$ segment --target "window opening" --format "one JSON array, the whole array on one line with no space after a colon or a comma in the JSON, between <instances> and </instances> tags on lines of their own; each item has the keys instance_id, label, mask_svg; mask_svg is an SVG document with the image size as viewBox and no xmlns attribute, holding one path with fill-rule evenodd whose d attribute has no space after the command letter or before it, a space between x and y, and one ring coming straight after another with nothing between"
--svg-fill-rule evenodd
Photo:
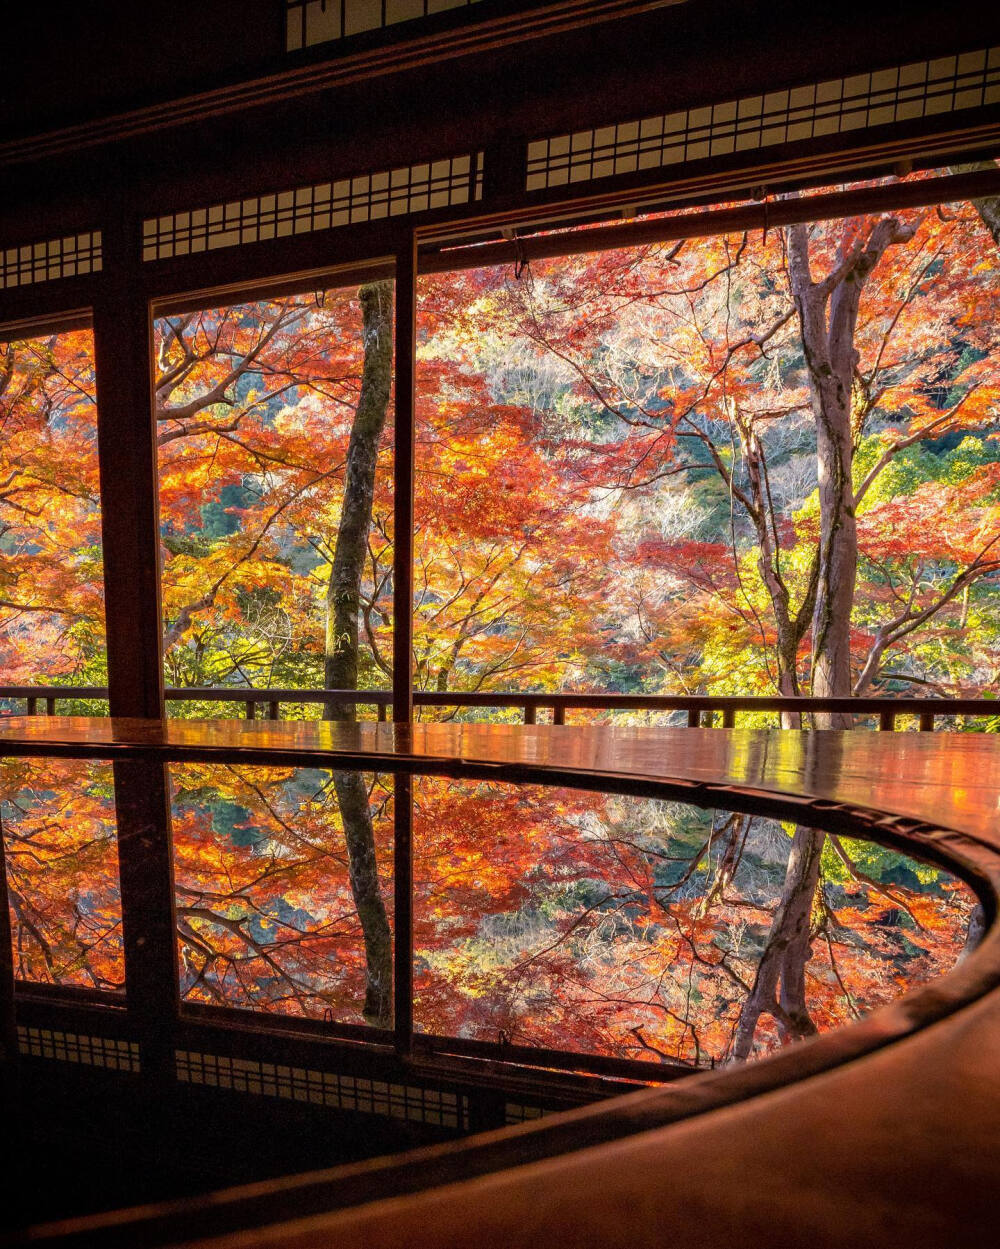
<instances>
[{"instance_id":1,"label":"window opening","mask_svg":"<svg viewBox=\"0 0 1000 1249\"><path fill-rule=\"evenodd\" d=\"M270 691L289 715L353 719L352 704L316 702L316 690L387 689L391 671L392 461L391 421L393 282L383 280L162 316L154 322L163 576L165 680L172 691L169 714L213 716L244 710L240 690ZM233 704L197 700L199 686L233 690ZM313 695L295 707L296 691Z\"/></svg>"},{"instance_id":2,"label":"window opening","mask_svg":"<svg viewBox=\"0 0 1000 1249\"><path fill-rule=\"evenodd\" d=\"M0 338L0 668L5 686L38 686L42 697L66 686L68 696L59 700L60 712L106 713L106 701L72 698L73 687L103 686L107 681L94 343L91 328L55 328L45 333L29 331L22 337ZM23 704L5 698L0 685L0 705L6 712L23 711Z\"/></svg>"},{"instance_id":3,"label":"window opening","mask_svg":"<svg viewBox=\"0 0 1000 1249\"><path fill-rule=\"evenodd\" d=\"M415 687L442 705L423 716L511 717L522 712L459 706L465 694L566 692L632 695L981 695L991 690L995 663L998 568L998 361L995 335L1000 277L997 200L975 201L628 247L420 278L415 573ZM823 360L840 379L839 399L825 391L821 366ZM843 575L830 572L831 541L845 562ZM822 433L831 420L839 431L834 452Z\"/></svg>"}]
</instances>

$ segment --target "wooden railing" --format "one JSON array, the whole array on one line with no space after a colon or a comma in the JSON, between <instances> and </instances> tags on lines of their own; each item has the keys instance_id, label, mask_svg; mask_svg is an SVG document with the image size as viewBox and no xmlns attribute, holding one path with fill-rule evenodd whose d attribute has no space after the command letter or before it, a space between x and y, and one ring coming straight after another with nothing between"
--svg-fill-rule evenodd
<instances>
[{"instance_id":1,"label":"wooden railing","mask_svg":"<svg viewBox=\"0 0 1000 1249\"><path fill-rule=\"evenodd\" d=\"M764 712L806 717L820 713L844 713L863 718L876 718L881 731L894 731L901 717L916 717L921 731L933 731L936 720L958 716L1000 720L1000 700L985 698L910 697L819 698L815 697L672 695L594 693L415 691L413 700L416 707L500 709L518 709L525 724L536 724L541 711L556 725L565 724L570 711L640 711L650 713L684 713L687 727L735 727L738 715ZM391 718L392 694L390 690L355 690L227 687L169 687L164 690L167 703L206 702L243 704L246 719L280 720L282 705L337 703L373 708L380 723ZM108 689L103 686L0 685L0 700L23 700L27 714L57 714L59 702L108 700Z\"/></svg>"}]
</instances>

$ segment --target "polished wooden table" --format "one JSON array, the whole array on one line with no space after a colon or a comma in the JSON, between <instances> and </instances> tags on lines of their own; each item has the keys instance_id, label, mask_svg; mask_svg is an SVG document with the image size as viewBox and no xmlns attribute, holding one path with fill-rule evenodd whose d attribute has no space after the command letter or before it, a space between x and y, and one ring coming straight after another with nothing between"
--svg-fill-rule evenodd
<instances>
[{"instance_id":1,"label":"polished wooden table","mask_svg":"<svg viewBox=\"0 0 1000 1249\"><path fill-rule=\"evenodd\" d=\"M51 1229L42 1241L92 1237L91 1243L186 1243L210 1227L252 1227L209 1242L234 1246L442 1246L633 1245L637 1241L687 1246L769 1245L996 1244L1000 1230L1000 939L993 924L1000 890L1000 739L993 735L525 726L91 720L51 717L0 721L0 754L289 764L476 777L673 797L704 805L782 814L816 826L879 838L951 867L977 888L991 926L979 948L950 974L845 1029L791 1047L760 1063L715 1072L465 1142L173 1206Z\"/></svg>"},{"instance_id":2,"label":"polished wooden table","mask_svg":"<svg viewBox=\"0 0 1000 1249\"><path fill-rule=\"evenodd\" d=\"M0 754L121 758L313 765L468 776L626 791L644 790L696 800L696 796L767 795L793 806L835 804L893 822L901 817L995 846L1000 822L1000 737L989 734L940 734L735 729L627 728L469 724L401 724L220 720L154 720L37 716L0 719Z\"/></svg>"}]
</instances>

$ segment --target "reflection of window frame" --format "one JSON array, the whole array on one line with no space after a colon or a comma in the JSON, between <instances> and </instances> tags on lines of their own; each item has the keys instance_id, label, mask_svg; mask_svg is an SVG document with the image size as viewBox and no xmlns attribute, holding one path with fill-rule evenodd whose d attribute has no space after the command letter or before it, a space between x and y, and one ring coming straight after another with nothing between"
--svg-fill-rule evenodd
<instances>
[{"instance_id":1,"label":"reflection of window frame","mask_svg":"<svg viewBox=\"0 0 1000 1249\"><path fill-rule=\"evenodd\" d=\"M286 50L291 52L401 25L407 26L407 33L428 17L477 4L481 0L286 0Z\"/></svg>"}]
</instances>

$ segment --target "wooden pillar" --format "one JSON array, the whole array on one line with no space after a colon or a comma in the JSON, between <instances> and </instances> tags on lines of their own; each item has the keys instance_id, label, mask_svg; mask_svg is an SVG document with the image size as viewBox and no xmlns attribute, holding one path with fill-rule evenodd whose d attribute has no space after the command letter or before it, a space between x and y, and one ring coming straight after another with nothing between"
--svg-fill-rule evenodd
<instances>
[{"instance_id":1,"label":"wooden pillar","mask_svg":"<svg viewBox=\"0 0 1000 1249\"><path fill-rule=\"evenodd\" d=\"M393 721L411 723L413 712L412 655L414 480L416 335L416 237L410 234L405 245L399 249L396 259L394 513L393 622Z\"/></svg>"},{"instance_id":2,"label":"wooden pillar","mask_svg":"<svg viewBox=\"0 0 1000 1249\"><path fill-rule=\"evenodd\" d=\"M140 256L141 220L125 211L105 229L103 282L93 304L98 406L98 448L100 471L110 712L114 716L161 718L164 714L157 471L154 430L151 319L144 291ZM165 764L142 760L115 762L114 773L123 928L127 1011L139 1043L143 1081L152 1115L172 1081L178 1001L168 777Z\"/></svg>"},{"instance_id":3,"label":"wooden pillar","mask_svg":"<svg viewBox=\"0 0 1000 1249\"><path fill-rule=\"evenodd\" d=\"M158 500L154 433L151 325L148 305L140 281L140 220L125 215L104 232L104 277L93 307L98 407L98 430L110 709L113 716L163 716Z\"/></svg>"}]
</instances>

